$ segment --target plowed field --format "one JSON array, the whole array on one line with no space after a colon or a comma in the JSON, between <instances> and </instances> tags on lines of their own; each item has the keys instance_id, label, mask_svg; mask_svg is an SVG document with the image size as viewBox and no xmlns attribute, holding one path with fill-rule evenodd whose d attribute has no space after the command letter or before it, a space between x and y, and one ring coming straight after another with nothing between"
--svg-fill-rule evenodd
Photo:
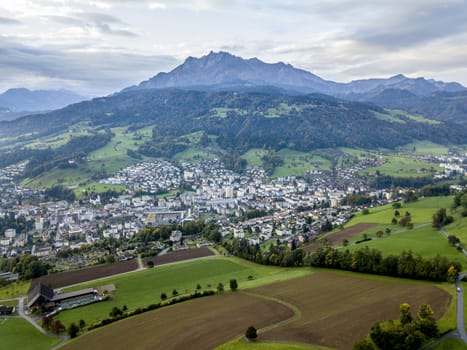
<instances>
[{"instance_id":1,"label":"plowed field","mask_svg":"<svg viewBox=\"0 0 467 350\"><path fill-rule=\"evenodd\" d=\"M228 293L223 295L199 299L146 313L103 328L79 338L61 349L67 350L80 349L120 350L137 349L179 349L210 350L244 332L248 326L253 325L259 328L284 320L293 316L293 312L287 307L272 301L259 299L239 293Z\"/></svg>"},{"instance_id":2,"label":"plowed field","mask_svg":"<svg viewBox=\"0 0 467 350\"><path fill-rule=\"evenodd\" d=\"M296 306L302 313L301 318L286 326L275 329L262 335L262 339L318 344L339 349L351 349L355 341L364 338L374 323L378 321L399 318L399 304L406 302L411 305L413 315L415 315L420 304L430 304L438 318L446 312L451 300L451 295L437 287L425 284L384 280L375 280L356 277L349 275L341 275L323 272L319 272L308 276L255 289L251 292L263 295L272 296Z\"/></svg>"}]
</instances>

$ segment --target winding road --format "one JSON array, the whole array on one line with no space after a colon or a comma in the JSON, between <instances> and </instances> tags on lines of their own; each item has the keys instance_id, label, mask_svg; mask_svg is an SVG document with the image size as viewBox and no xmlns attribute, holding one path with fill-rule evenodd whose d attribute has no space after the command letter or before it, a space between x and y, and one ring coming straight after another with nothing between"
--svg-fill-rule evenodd
<instances>
[{"instance_id":1,"label":"winding road","mask_svg":"<svg viewBox=\"0 0 467 350\"><path fill-rule=\"evenodd\" d=\"M464 272L460 274L456 280L457 303L457 330L458 332L460 337L464 343L467 343L467 335L465 330L464 319L463 293L463 289L460 284L460 283L465 276L467 276L467 272Z\"/></svg>"}]
</instances>

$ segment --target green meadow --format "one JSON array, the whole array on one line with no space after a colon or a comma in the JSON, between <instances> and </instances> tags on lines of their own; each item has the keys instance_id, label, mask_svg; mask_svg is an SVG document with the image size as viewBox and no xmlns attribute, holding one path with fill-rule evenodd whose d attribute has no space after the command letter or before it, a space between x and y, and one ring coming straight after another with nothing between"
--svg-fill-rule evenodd
<instances>
[{"instance_id":1,"label":"green meadow","mask_svg":"<svg viewBox=\"0 0 467 350\"><path fill-rule=\"evenodd\" d=\"M61 338L49 337L44 335L23 319L19 318L0 318L0 349L19 349L38 350L49 349L61 341Z\"/></svg>"},{"instance_id":2,"label":"green meadow","mask_svg":"<svg viewBox=\"0 0 467 350\"><path fill-rule=\"evenodd\" d=\"M374 167L368 168L359 172L362 175L369 173L373 173L378 170L381 174L396 177L414 177L427 176L430 174L429 170L439 170L441 169L438 164L428 162L424 160L414 159L410 157L392 156L383 156L385 160L385 163L378 167Z\"/></svg>"}]
</instances>

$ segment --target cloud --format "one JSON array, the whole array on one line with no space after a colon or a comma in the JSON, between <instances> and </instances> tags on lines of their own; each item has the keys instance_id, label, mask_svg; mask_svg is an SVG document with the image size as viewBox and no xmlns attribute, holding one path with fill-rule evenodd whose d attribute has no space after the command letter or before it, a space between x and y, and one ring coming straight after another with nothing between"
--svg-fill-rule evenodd
<instances>
[{"instance_id":1,"label":"cloud","mask_svg":"<svg viewBox=\"0 0 467 350\"><path fill-rule=\"evenodd\" d=\"M95 30L101 33L111 35L131 37L138 37L139 35L135 32L129 29L129 25L118 18L110 15L94 12L76 12L66 16L47 16L46 18L55 22L69 27L71 26L78 27L84 30Z\"/></svg>"},{"instance_id":2,"label":"cloud","mask_svg":"<svg viewBox=\"0 0 467 350\"><path fill-rule=\"evenodd\" d=\"M21 81L22 86L32 88L44 88L45 83L50 88L66 88L90 95L100 95L112 93L130 85L134 85L156 74L160 71L169 70L179 63L178 59L165 55L147 55L139 53L131 53L111 47L89 50L54 47L35 48L0 38L0 75L2 79L0 87L5 89L20 85L16 82Z\"/></svg>"},{"instance_id":3,"label":"cloud","mask_svg":"<svg viewBox=\"0 0 467 350\"><path fill-rule=\"evenodd\" d=\"M400 48L423 44L434 40L451 36L467 31L467 7L465 1L415 1L389 6L382 6L376 14L376 15L367 20L352 33L353 38L367 44L379 47L390 48Z\"/></svg>"},{"instance_id":4,"label":"cloud","mask_svg":"<svg viewBox=\"0 0 467 350\"><path fill-rule=\"evenodd\" d=\"M21 24L21 22L15 19L4 17L0 17L0 25L16 25Z\"/></svg>"}]
</instances>

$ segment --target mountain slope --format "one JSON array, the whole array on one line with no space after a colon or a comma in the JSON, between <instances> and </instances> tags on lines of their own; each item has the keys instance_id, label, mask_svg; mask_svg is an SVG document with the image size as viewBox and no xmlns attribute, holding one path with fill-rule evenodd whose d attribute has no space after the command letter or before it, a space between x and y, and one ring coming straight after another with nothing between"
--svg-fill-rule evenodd
<instances>
[{"instance_id":1,"label":"mountain slope","mask_svg":"<svg viewBox=\"0 0 467 350\"><path fill-rule=\"evenodd\" d=\"M422 96L441 91L453 92L466 90L463 86L457 83L449 83L421 78L411 79L400 74L387 79L379 79L357 80L346 84L325 80L311 73L281 62L273 64L265 63L256 58L244 59L225 52L211 53L200 58L188 57L185 62L168 73L160 73L135 87L128 88L127 90L174 88L223 91L224 90L235 90L242 91L256 87L270 86L282 89L290 93L321 93L341 97L354 94L364 94L375 95L387 89L395 89L406 90L416 95Z\"/></svg>"},{"instance_id":2,"label":"mountain slope","mask_svg":"<svg viewBox=\"0 0 467 350\"><path fill-rule=\"evenodd\" d=\"M17 88L13 89L9 89L0 95L0 106L7 108L13 112L36 111L46 111L53 110L64 107L70 104L82 101L88 98L66 90L39 90L33 91L23 88Z\"/></svg>"}]
</instances>

